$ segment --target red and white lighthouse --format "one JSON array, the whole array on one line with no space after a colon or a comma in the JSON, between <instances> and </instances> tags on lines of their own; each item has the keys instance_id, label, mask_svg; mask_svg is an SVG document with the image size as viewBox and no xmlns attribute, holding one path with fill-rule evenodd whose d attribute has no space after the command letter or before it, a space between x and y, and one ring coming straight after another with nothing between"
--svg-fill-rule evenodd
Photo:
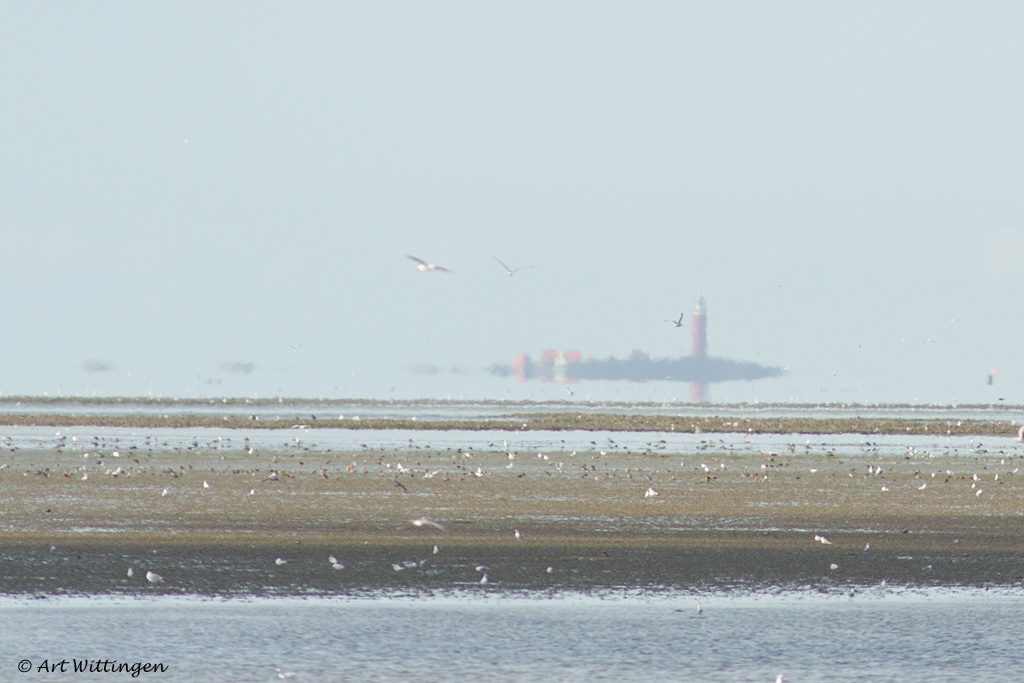
<instances>
[{"instance_id":1,"label":"red and white lighthouse","mask_svg":"<svg viewBox=\"0 0 1024 683\"><path fill-rule=\"evenodd\" d=\"M702 295L698 300L692 318L693 338L692 357L702 359L707 357L707 339L705 301ZM695 402L703 402L707 401L708 387L708 382L691 382L690 387L691 400Z\"/></svg>"}]
</instances>

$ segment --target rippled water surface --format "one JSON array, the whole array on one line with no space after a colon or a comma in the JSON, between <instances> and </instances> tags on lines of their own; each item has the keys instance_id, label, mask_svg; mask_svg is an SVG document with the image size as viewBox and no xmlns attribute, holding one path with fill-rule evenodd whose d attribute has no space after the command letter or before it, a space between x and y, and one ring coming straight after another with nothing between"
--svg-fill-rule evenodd
<instances>
[{"instance_id":1,"label":"rippled water surface","mask_svg":"<svg viewBox=\"0 0 1024 683\"><path fill-rule=\"evenodd\" d=\"M1016 634L1024 620L1024 596L976 591L893 593L881 589L854 597L787 594L768 596L563 596L546 599L445 597L354 599L256 599L243 601L67 599L50 602L4 599L0 644L0 679L23 681L89 681L132 680L130 673L47 674L38 667L72 659L165 664L165 674L140 674L139 680L260 681L287 680L334 681L652 681L659 680L773 682L782 673L785 681L1024 681ZM30 672L21 674L16 666L27 659Z\"/></svg>"}]
</instances>

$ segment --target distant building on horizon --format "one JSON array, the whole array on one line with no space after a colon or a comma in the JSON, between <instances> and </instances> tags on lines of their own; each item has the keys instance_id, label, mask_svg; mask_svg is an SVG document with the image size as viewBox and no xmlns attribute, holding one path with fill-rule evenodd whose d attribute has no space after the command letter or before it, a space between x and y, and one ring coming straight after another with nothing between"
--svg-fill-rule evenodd
<instances>
[{"instance_id":1,"label":"distant building on horizon","mask_svg":"<svg viewBox=\"0 0 1024 683\"><path fill-rule=\"evenodd\" d=\"M526 353L519 353L511 365L494 364L488 369L492 374L503 376L511 375L521 382L537 379L544 382L561 383L575 383L583 380L628 381L690 381L690 399L695 402L707 402L710 382L747 381L783 375L783 369L750 362L708 357L706 304L702 295L696 303L692 324L693 345L691 356L676 358L652 358L643 350L634 350L626 360L610 357L606 359L585 358L579 350L571 350L561 353L551 348L542 352L540 361L535 363Z\"/></svg>"},{"instance_id":2,"label":"distant building on horizon","mask_svg":"<svg viewBox=\"0 0 1024 683\"><path fill-rule=\"evenodd\" d=\"M693 336L693 345L691 354L692 358L707 359L707 321L704 298L702 294L698 299L692 318ZM708 398L709 383L705 381L692 381L690 385L690 396L692 402L706 402Z\"/></svg>"}]
</instances>

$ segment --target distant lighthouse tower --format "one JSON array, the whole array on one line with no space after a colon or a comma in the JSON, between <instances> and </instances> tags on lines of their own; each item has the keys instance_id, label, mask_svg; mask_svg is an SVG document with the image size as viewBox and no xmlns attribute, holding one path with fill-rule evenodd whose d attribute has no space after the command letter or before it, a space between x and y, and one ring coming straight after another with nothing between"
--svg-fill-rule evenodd
<instances>
[{"instance_id":1,"label":"distant lighthouse tower","mask_svg":"<svg viewBox=\"0 0 1024 683\"><path fill-rule=\"evenodd\" d=\"M703 296L699 297L692 318L693 340L692 357L702 359L707 358L707 339L705 303ZM708 393L708 383L696 381L690 383L690 396L692 402L706 402Z\"/></svg>"}]
</instances>

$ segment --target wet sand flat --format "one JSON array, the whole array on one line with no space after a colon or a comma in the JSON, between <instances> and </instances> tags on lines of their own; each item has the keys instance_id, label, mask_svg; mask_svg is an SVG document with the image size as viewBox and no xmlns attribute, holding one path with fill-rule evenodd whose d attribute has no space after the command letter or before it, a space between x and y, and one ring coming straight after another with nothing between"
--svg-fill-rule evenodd
<instances>
[{"instance_id":1,"label":"wet sand flat","mask_svg":"<svg viewBox=\"0 0 1024 683\"><path fill-rule=\"evenodd\" d=\"M914 419L881 418L707 417L575 412L568 409L559 413L515 413L502 417L431 420L394 418L338 419L309 417L260 419L256 416L210 416L183 414L153 415L100 415L53 413L0 413L0 426L99 426L144 429L169 428L209 428L277 430L313 426L320 428L368 431L394 429L417 431L446 430L480 431L485 430L526 431L617 431L776 434L825 434L987 436L1014 436L1018 426L1004 420Z\"/></svg>"},{"instance_id":2,"label":"wet sand flat","mask_svg":"<svg viewBox=\"0 0 1024 683\"><path fill-rule=\"evenodd\" d=\"M431 452L277 453L254 464L253 456L232 452L187 453L153 450L113 458L109 453L82 464L82 455L46 451L3 453L0 459L0 592L11 594L104 593L292 594L502 588L512 590L670 589L699 590L721 587L809 586L829 590L888 583L906 585L1020 585L1024 578L1024 511L1018 460L1006 454L845 458L819 453L701 454L581 453ZM165 582L150 586L143 577L148 569L163 575ZM410 523L422 517L444 528ZM331 567L331 554L345 567Z\"/></svg>"}]
</instances>

